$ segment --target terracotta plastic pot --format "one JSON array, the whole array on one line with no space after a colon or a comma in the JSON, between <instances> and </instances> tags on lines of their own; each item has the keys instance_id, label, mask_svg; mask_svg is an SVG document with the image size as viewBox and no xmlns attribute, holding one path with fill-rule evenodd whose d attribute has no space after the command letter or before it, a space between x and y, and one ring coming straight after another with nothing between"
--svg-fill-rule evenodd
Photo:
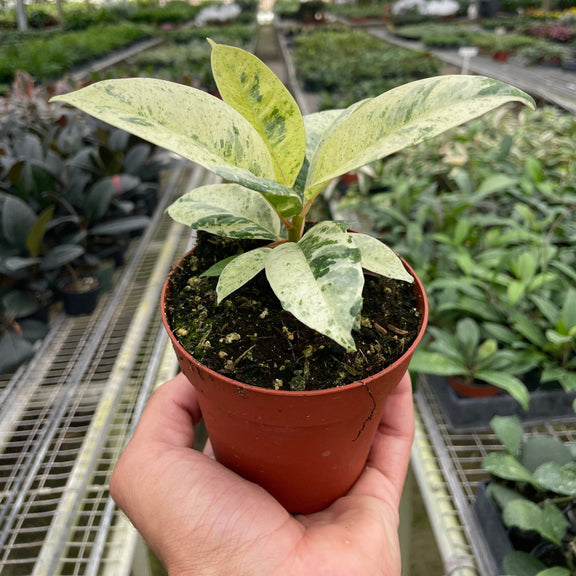
<instances>
[{"instance_id":1,"label":"terracotta plastic pot","mask_svg":"<svg viewBox=\"0 0 576 576\"><path fill-rule=\"evenodd\" d=\"M210 440L217 460L245 478L262 486L292 513L311 513L325 508L348 491L362 472L389 392L397 385L407 369L411 357L425 330L428 314L427 302L423 286L410 267L404 263L409 272L415 277L414 288L417 294L422 322L418 337L402 357L383 371L362 381L327 390L297 392L266 389L244 384L221 375L205 367L184 350L172 332L166 316L164 302L171 288L171 275L167 278L162 294L161 308L163 321L176 353L181 369L197 390L201 409Z\"/></svg>"},{"instance_id":2,"label":"terracotta plastic pot","mask_svg":"<svg viewBox=\"0 0 576 576\"><path fill-rule=\"evenodd\" d=\"M491 397L501 392L501 389L488 383L477 382L479 383L467 383L462 379L454 377L449 377L448 381L451 387L459 394L464 397L473 398L484 398Z\"/></svg>"}]
</instances>

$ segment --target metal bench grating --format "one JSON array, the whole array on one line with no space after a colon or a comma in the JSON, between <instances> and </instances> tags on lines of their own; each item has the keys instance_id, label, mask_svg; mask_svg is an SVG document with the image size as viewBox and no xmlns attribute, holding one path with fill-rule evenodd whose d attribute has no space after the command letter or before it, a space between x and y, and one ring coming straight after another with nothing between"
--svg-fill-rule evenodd
<instances>
[{"instance_id":1,"label":"metal bench grating","mask_svg":"<svg viewBox=\"0 0 576 576\"><path fill-rule=\"evenodd\" d=\"M189 243L188 233L163 214L163 207L178 195L203 181L205 171L181 162L164 187L164 198L150 227L129 256L125 269L117 274L115 290L102 298L95 313L90 316L73 318L57 317L50 333L29 365L21 368L10 378L0 378L0 575L99 574L118 565L117 574L128 573L132 562L134 531L128 526L109 498L108 483L112 469L156 380L166 349L166 341L157 308L162 280L175 258L180 256Z\"/></svg>"}]
</instances>

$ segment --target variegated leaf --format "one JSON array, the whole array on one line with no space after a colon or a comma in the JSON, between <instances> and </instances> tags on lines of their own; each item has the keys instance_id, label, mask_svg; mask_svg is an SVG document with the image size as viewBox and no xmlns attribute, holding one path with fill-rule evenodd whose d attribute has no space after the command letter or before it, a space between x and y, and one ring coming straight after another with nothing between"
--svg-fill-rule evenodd
<instances>
[{"instance_id":1,"label":"variegated leaf","mask_svg":"<svg viewBox=\"0 0 576 576\"><path fill-rule=\"evenodd\" d=\"M216 290L218 303L252 279L257 274L264 269L264 266L267 255L271 252L270 248L263 247L249 251L234 258L223 270L220 276Z\"/></svg>"},{"instance_id":2,"label":"variegated leaf","mask_svg":"<svg viewBox=\"0 0 576 576\"><path fill-rule=\"evenodd\" d=\"M360 251L356 247L342 225L334 222L323 222L315 226L306 233L298 243L288 242L277 247L267 256L265 271L270 284L284 308L309 327L329 337L349 351L355 350L355 344L351 332L359 317L362 306L362 292L364 281L360 260Z\"/></svg>"},{"instance_id":3,"label":"variegated leaf","mask_svg":"<svg viewBox=\"0 0 576 576\"><path fill-rule=\"evenodd\" d=\"M236 184L216 184L197 188L185 194L173 203L168 209L168 213L173 219L194 229L206 231L221 236L233 238L256 238L274 240L280 239L281 233L281 222L277 214L263 197L259 193Z\"/></svg>"},{"instance_id":4,"label":"variegated leaf","mask_svg":"<svg viewBox=\"0 0 576 576\"><path fill-rule=\"evenodd\" d=\"M479 116L507 102L518 101L534 109L534 102L532 98L520 90L502 82L480 76L448 75L416 81L393 89L361 104L345 119L335 122L319 146L310 166L306 189L314 189L340 175L410 146L429 139L449 129ZM306 199L310 196L307 190Z\"/></svg>"},{"instance_id":5,"label":"variegated leaf","mask_svg":"<svg viewBox=\"0 0 576 576\"><path fill-rule=\"evenodd\" d=\"M212 48L211 64L215 80L223 100L245 117L260 135L267 147L273 160L277 180L286 186L292 186L301 168L304 158L306 138L303 120L297 104L290 93L274 73L254 55L236 47L220 45L210 41Z\"/></svg>"},{"instance_id":6,"label":"variegated leaf","mask_svg":"<svg viewBox=\"0 0 576 576\"><path fill-rule=\"evenodd\" d=\"M301 171L297 180L297 188L305 192L305 201L311 200L325 187L325 183L321 183L317 186L306 189L306 182L310 164L320 143L327 133L332 129L336 122L342 122L358 107L369 100L364 100L350 106L348 109L335 109L322 111L304 116L304 122L306 130L306 157Z\"/></svg>"},{"instance_id":7,"label":"variegated leaf","mask_svg":"<svg viewBox=\"0 0 576 576\"><path fill-rule=\"evenodd\" d=\"M295 183L295 189L303 196L307 178L310 162L319 143L324 135L343 111L334 109L306 115L303 117L306 134L306 149L304 161Z\"/></svg>"},{"instance_id":8,"label":"variegated leaf","mask_svg":"<svg viewBox=\"0 0 576 576\"><path fill-rule=\"evenodd\" d=\"M68 103L99 119L172 151L203 166L226 179L254 189L266 195L282 214L289 216L299 213L302 202L292 190L276 182L274 165L266 144L251 124L239 113L221 100L202 91L176 83L150 78L130 78L100 81L77 91L55 97L50 100Z\"/></svg>"},{"instance_id":9,"label":"variegated leaf","mask_svg":"<svg viewBox=\"0 0 576 576\"><path fill-rule=\"evenodd\" d=\"M371 236L359 233L352 233L351 237L356 246L360 249L361 255L361 264L363 268L371 272L390 278L413 283L414 279L406 270L397 254L386 245L375 238Z\"/></svg>"}]
</instances>

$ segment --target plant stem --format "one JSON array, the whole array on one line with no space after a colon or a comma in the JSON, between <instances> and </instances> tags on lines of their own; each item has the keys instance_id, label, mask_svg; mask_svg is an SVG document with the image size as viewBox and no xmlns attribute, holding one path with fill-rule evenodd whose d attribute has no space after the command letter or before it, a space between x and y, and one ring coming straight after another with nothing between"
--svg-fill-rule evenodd
<instances>
[{"instance_id":1,"label":"plant stem","mask_svg":"<svg viewBox=\"0 0 576 576\"><path fill-rule=\"evenodd\" d=\"M573 501L573 496L558 496L560 497L551 498L547 499L546 502L551 503L557 506L562 504L569 503Z\"/></svg>"},{"instance_id":2,"label":"plant stem","mask_svg":"<svg viewBox=\"0 0 576 576\"><path fill-rule=\"evenodd\" d=\"M302 236L303 231L305 222L305 215L299 214L301 215L295 216L292 220L292 227L288 231L288 240L292 242L298 242Z\"/></svg>"},{"instance_id":3,"label":"plant stem","mask_svg":"<svg viewBox=\"0 0 576 576\"><path fill-rule=\"evenodd\" d=\"M80 291L80 287L78 275L77 274L73 267L68 263L65 264L65 265L72 278L72 282L74 286L74 289L78 292Z\"/></svg>"}]
</instances>

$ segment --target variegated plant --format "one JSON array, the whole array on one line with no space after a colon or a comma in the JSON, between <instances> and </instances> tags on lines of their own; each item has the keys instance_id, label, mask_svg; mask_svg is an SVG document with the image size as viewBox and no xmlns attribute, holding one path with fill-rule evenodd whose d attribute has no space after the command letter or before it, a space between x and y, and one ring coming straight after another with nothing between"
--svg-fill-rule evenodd
<instances>
[{"instance_id":1,"label":"variegated plant","mask_svg":"<svg viewBox=\"0 0 576 576\"><path fill-rule=\"evenodd\" d=\"M168 208L171 217L192 227L227 237L269 239L270 245L245 253L216 267L211 273L220 276L217 287L219 302L263 270L283 307L307 325L331 338L350 351L356 349L351 330L358 326L362 307L363 270L409 282L414 281L392 250L368 235L348 233L344 226L335 222L321 222L304 233L304 223L314 200L333 178L425 140L512 100L534 107L533 99L516 88L488 78L464 75L435 77L410 83L342 110L333 110L302 116L296 102L278 78L257 58L241 49L212 43L212 69L222 100L194 88L155 79L138 78L104 81L53 99L72 104L98 118L188 158L219 175L226 183L201 187L188 192Z\"/></svg>"}]
</instances>

